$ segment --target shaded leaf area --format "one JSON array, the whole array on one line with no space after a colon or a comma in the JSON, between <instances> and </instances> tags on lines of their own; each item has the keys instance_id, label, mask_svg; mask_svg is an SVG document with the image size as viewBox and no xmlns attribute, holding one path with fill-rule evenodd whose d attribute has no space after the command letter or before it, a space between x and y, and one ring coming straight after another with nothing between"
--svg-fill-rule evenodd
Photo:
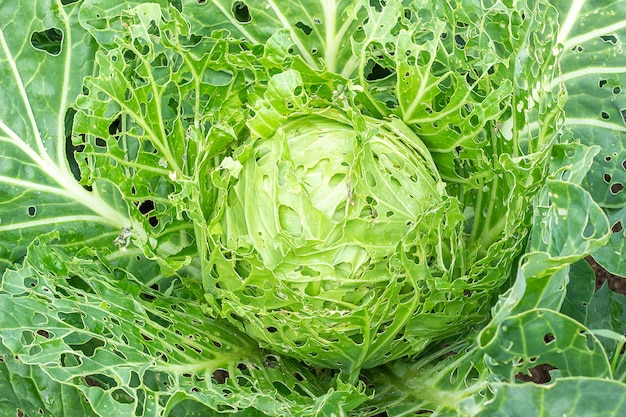
<instances>
[{"instance_id":1,"label":"shaded leaf area","mask_svg":"<svg viewBox=\"0 0 626 417\"><path fill-rule=\"evenodd\" d=\"M614 375L614 379L626 382L626 357L624 348L626 344L626 295L609 290L608 284L604 284L593 295L588 305L587 319L585 323L599 338L610 357Z\"/></svg>"},{"instance_id":2,"label":"shaded leaf area","mask_svg":"<svg viewBox=\"0 0 626 417\"><path fill-rule=\"evenodd\" d=\"M361 410L364 416L380 417L425 415L436 417L465 415L465 403L476 400L481 403L488 394L488 370L483 363L483 353L476 348L474 331L467 336L458 340L450 340L433 346L418 358L414 359L404 358L377 368L364 371L363 376L376 390L376 395L364 404Z\"/></svg>"},{"instance_id":3,"label":"shaded leaf area","mask_svg":"<svg viewBox=\"0 0 626 417\"><path fill-rule=\"evenodd\" d=\"M2 385L3 407L50 411L50 415L78 415L57 413L62 404L39 404L37 393L46 388L72 396L83 406L85 415L90 415L89 404L96 408L99 416L128 415L193 415L199 412L233 412L250 408L258 410L256 415L313 415L325 409L335 412L355 407L366 398L360 388L346 385L339 394L329 387L334 386L333 375L316 375L297 363L263 351L245 335L210 317L193 297L202 293L195 284L172 286L169 296L141 286L133 276L119 268L111 268L94 258L80 259L46 248L47 240L35 240L22 269L5 271L0 288L0 300L5 312L0 319L3 354L0 365L10 371L2 373L2 378L9 379ZM20 377L24 384L15 383Z\"/></svg>"}]
</instances>

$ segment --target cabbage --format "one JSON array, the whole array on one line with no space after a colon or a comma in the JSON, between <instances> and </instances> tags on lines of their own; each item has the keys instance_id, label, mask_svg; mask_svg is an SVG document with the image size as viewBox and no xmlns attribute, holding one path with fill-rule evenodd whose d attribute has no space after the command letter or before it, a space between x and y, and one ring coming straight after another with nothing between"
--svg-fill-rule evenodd
<instances>
[{"instance_id":1,"label":"cabbage","mask_svg":"<svg viewBox=\"0 0 626 417\"><path fill-rule=\"evenodd\" d=\"M626 361L624 347L626 299L604 288L594 293L594 272L583 259L590 255L613 273L625 277L625 76L626 0L600 2L552 0L355 0L289 2L238 0L35 0L28 9L18 2L0 2L0 398L0 415L93 416L408 416L515 416L539 408L547 415L624 415ZM550 384L537 385L521 382L541 369L550 369Z\"/></svg>"},{"instance_id":2,"label":"cabbage","mask_svg":"<svg viewBox=\"0 0 626 417\"><path fill-rule=\"evenodd\" d=\"M376 366L422 348L432 341L467 327L467 320L456 303L447 303L436 282L452 280L456 252L462 250L461 221L458 199L449 197L426 146L404 123L396 119L380 120L367 117L356 123L338 109L291 115L270 137L257 137L245 142L237 153L236 177L225 191L213 227L220 232L215 240L214 279L210 280L214 306L224 316L268 347L318 366L351 371ZM405 334L410 323L426 328L421 336ZM449 291L468 291L464 285Z\"/></svg>"}]
</instances>

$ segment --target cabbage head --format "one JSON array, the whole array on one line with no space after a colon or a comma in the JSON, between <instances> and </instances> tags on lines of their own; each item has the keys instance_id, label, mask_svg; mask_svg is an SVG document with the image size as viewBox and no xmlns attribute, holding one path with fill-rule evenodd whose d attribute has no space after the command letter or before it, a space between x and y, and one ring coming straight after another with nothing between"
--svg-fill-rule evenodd
<instances>
[{"instance_id":1,"label":"cabbage head","mask_svg":"<svg viewBox=\"0 0 626 417\"><path fill-rule=\"evenodd\" d=\"M360 116L356 121L341 110L326 109L290 116L269 137L250 138L222 166L232 173L231 183L224 189L211 229L213 236L208 298L213 309L258 340L262 346L320 367L342 369L353 375L361 368L373 367L412 352L421 351L431 342L465 331L485 304L469 296L471 285L464 279L455 280L465 268L459 264L463 249L462 228L463 220L458 200L449 196L425 145L405 124L396 119L381 120Z\"/></svg>"}]
</instances>

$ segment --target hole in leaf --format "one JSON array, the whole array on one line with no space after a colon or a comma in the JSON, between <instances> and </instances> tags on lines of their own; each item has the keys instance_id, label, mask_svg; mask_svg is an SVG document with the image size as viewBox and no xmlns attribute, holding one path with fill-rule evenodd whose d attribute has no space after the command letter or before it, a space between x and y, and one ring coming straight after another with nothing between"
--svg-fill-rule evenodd
<instances>
[{"instance_id":1,"label":"hole in leaf","mask_svg":"<svg viewBox=\"0 0 626 417\"><path fill-rule=\"evenodd\" d=\"M606 183L610 183L612 179L611 175L606 173L604 175L604 180Z\"/></svg>"},{"instance_id":2,"label":"hole in leaf","mask_svg":"<svg viewBox=\"0 0 626 417\"><path fill-rule=\"evenodd\" d=\"M600 38L602 41L610 43L613 45L617 44L618 39L617 38L615 35L604 35L600 36Z\"/></svg>"},{"instance_id":3,"label":"hole in leaf","mask_svg":"<svg viewBox=\"0 0 626 417\"><path fill-rule=\"evenodd\" d=\"M612 228L612 232L614 233L618 233L622 231L623 229L621 222L622 221L619 221L613 225Z\"/></svg>"},{"instance_id":4,"label":"hole in leaf","mask_svg":"<svg viewBox=\"0 0 626 417\"><path fill-rule=\"evenodd\" d=\"M93 387L99 387L100 385L100 383L95 379L89 376L88 376L83 377L83 378L87 385Z\"/></svg>"},{"instance_id":5,"label":"hole in leaf","mask_svg":"<svg viewBox=\"0 0 626 417\"><path fill-rule=\"evenodd\" d=\"M74 276L67 279L67 283L73 287L82 290L82 291L94 294L92 287L86 281L81 278L77 276ZM80 320L80 326L84 326L80 314L76 313L64 315L66 313L59 313L59 317L63 314L66 319ZM72 323L74 326L77 321L73 321Z\"/></svg>"},{"instance_id":6,"label":"hole in leaf","mask_svg":"<svg viewBox=\"0 0 626 417\"><path fill-rule=\"evenodd\" d=\"M148 220L150 225L153 227L157 227L159 223L159 221L157 217L155 216L151 216Z\"/></svg>"},{"instance_id":7,"label":"hole in leaf","mask_svg":"<svg viewBox=\"0 0 626 417\"><path fill-rule=\"evenodd\" d=\"M154 210L154 202L151 200L147 200L143 202L138 207L141 213L145 215Z\"/></svg>"},{"instance_id":8,"label":"hole in leaf","mask_svg":"<svg viewBox=\"0 0 626 417\"><path fill-rule=\"evenodd\" d=\"M611 185L610 189L612 194L616 195L617 194L624 190L624 185L620 183L615 183Z\"/></svg>"},{"instance_id":9,"label":"hole in leaf","mask_svg":"<svg viewBox=\"0 0 626 417\"><path fill-rule=\"evenodd\" d=\"M284 205L280 205L278 210L279 220L280 227L286 232L292 235L297 237L301 236L303 232L303 228L301 220L299 214L294 210L290 207Z\"/></svg>"},{"instance_id":10,"label":"hole in leaf","mask_svg":"<svg viewBox=\"0 0 626 417\"><path fill-rule=\"evenodd\" d=\"M605 79L600 79L599 82L599 88L603 88L607 83L607 80Z\"/></svg>"},{"instance_id":11,"label":"hole in leaf","mask_svg":"<svg viewBox=\"0 0 626 417\"><path fill-rule=\"evenodd\" d=\"M63 33L60 29L54 28L50 28L43 31L33 32L30 41L32 46L36 49L47 53L56 56L60 54L63 40Z\"/></svg>"},{"instance_id":12,"label":"hole in leaf","mask_svg":"<svg viewBox=\"0 0 626 417\"><path fill-rule=\"evenodd\" d=\"M545 384L551 381L552 378L550 374L550 370L558 369L553 366L548 364L541 364L529 369L527 374L521 372L516 375L516 379L521 381L528 382L533 382L537 384Z\"/></svg>"},{"instance_id":13,"label":"hole in leaf","mask_svg":"<svg viewBox=\"0 0 626 417\"><path fill-rule=\"evenodd\" d=\"M122 129L121 128L122 122L121 115L120 115L113 121L111 123L108 127L108 131L110 135L114 136L120 133Z\"/></svg>"},{"instance_id":14,"label":"hole in leaf","mask_svg":"<svg viewBox=\"0 0 626 417\"><path fill-rule=\"evenodd\" d=\"M218 369L213 372L212 376L215 381L219 384L224 384L227 378L229 378L229 374L227 370L219 369Z\"/></svg>"},{"instance_id":15,"label":"hole in leaf","mask_svg":"<svg viewBox=\"0 0 626 417\"><path fill-rule=\"evenodd\" d=\"M113 399L117 402L123 404L133 404L135 400L133 396L128 394L125 390L124 390L120 388L117 389L111 393Z\"/></svg>"},{"instance_id":16,"label":"hole in leaf","mask_svg":"<svg viewBox=\"0 0 626 417\"><path fill-rule=\"evenodd\" d=\"M347 336L357 345L362 345L364 341L364 337L363 334L359 333L358 333Z\"/></svg>"},{"instance_id":17,"label":"hole in leaf","mask_svg":"<svg viewBox=\"0 0 626 417\"><path fill-rule=\"evenodd\" d=\"M601 113L601 118L605 120L607 120L611 117L610 116L607 112L603 111Z\"/></svg>"},{"instance_id":18,"label":"hole in leaf","mask_svg":"<svg viewBox=\"0 0 626 417\"><path fill-rule=\"evenodd\" d=\"M621 88L619 86L615 86L617 87L614 87L612 91L614 95L617 95L621 93Z\"/></svg>"},{"instance_id":19,"label":"hole in leaf","mask_svg":"<svg viewBox=\"0 0 626 417\"><path fill-rule=\"evenodd\" d=\"M236 20L240 23L249 23L252 19L248 6L244 2L240 1L236 1L233 5L232 10L234 16Z\"/></svg>"},{"instance_id":20,"label":"hole in leaf","mask_svg":"<svg viewBox=\"0 0 626 417\"><path fill-rule=\"evenodd\" d=\"M595 233L595 228L593 224L591 223L587 223L584 229L582 234L585 239L589 239L592 238Z\"/></svg>"},{"instance_id":21,"label":"hole in leaf","mask_svg":"<svg viewBox=\"0 0 626 417\"><path fill-rule=\"evenodd\" d=\"M336 173L330 178L329 182L329 186L331 187L335 187L341 184L341 183L344 179L347 176L343 173Z\"/></svg>"},{"instance_id":22,"label":"hole in leaf","mask_svg":"<svg viewBox=\"0 0 626 417\"><path fill-rule=\"evenodd\" d=\"M550 333L546 333L543 338L544 342L544 343L549 344L555 340L555 339L554 335Z\"/></svg>"},{"instance_id":23,"label":"hole in leaf","mask_svg":"<svg viewBox=\"0 0 626 417\"><path fill-rule=\"evenodd\" d=\"M47 339L51 338L50 337L50 333L48 331L41 329L37 331L37 334Z\"/></svg>"},{"instance_id":24,"label":"hole in leaf","mask_svg":"<svg viewBox=\"0 0 626 417\"><path fill-rule=\"evenodd\" d=\"M456 44L458 48L462 50L465 48L466 44L466 40L460 35L455 35L454 39Z\"/></svg>"},{"instance_id":25,"label":"hole in leaf","mask_svg":"<svg viewBox=\"0 0 626 417\"><path fill-rule=\"evenodd\" d=\"M273 384L277 391L281 394L287 396L291 394L293 392L285 384L279 381L274 381Z\"/></svg>"},{"instance_id":26,"label":"hole in leaf","mask_svg":"<svg viewBox=\"0 0 626 417\"><path fill-rule=\"evenodd\" d=\"M370 60L366 68L364 75L367 80L370 81L382 80L393 74L393 71L387 68L383 67L376 63Z\"/></svg>"},{"instance_id":27,"label":"hole in leaf","mask_svg":"<svg viewBox=\"0 0 626 417\"><path fill-rule=\"evenodd\" d=\"M620 109L620 113L622 117L623 122L626 124L626 109L622 109L621 111Z\"/></svg>"},{"instance_id":28,"label":"hole in leaf","mask_svg":"<svg viewBox=\"0 0 626 417\"><path fill-rule=\"evenodd\" d=\"M153 301L156 297L150 294L143 292L140 293L140 298L147 301Z\"/></svg>"},{"instance_id":29,"label":"hole in leaf","mask_svg":"<svg viewBox=\"0 0 626 417\"><path fill-rule=\"evenodd\" d=\"M76 351L81 351L86 357L92 357L95 353L95 349L105 346L105 342L96 338L94 338L82 344L69 344L67 345Z\"/></svg>"},{"instance_id":30,"label":"hole in leaf","mask_svg":"<svg viewBox=\"0 0 626 417\"><path fill-rule=\"evenodd\" d=\"M36 208L35 206L29 206L27 210L30 217L34 217L36 214L37 209Z\"/></svg>"},{"instance_id":31,"label":"hole in leaf","mask_svg":"<svg viewBox=\"0 0 626 417\"><path fill-rule=\"evenodd\" d=\"M378 13L382 12L383 8L383 7L386 2L382 0L370 0L369 2L370 6L374 8Z\"/></svg>"},{"instance_id":32,"label":"hole in leaf","mask_svg":"<svg viewBox=\"0 0 626 417\"><path fill-rule=\"evenodd\" d=\"M155 314L149 311L146 311L147 314L149 318L160 326L166 328L170 328L173 324L173 322L161 316ZM161 333L158 333L159 337L161 337Z\"/></svg>"},{"instance_id":33,"label":"hole in leaf","mask_svg":"<svg viewBox=\"0 0 626 417\"><path fill-rule=\"evenodd\" d=\"M279 364L279 360L276 356L272 355L268 355L265 360L264 363L265 366L271 369L272 369L276 368Z\"/></svg>"},{"instance_id":34,"label":"hole in leaf","mask_svg":"<svg viewBox=\"0 0 626 417\"><path fill-rule=\"evenodd\" d=\"M294 26L301 30L308 36L310 35L313 29L309 26L305 24L302 22L297 22Z\"/></svg>"}]
</instances>

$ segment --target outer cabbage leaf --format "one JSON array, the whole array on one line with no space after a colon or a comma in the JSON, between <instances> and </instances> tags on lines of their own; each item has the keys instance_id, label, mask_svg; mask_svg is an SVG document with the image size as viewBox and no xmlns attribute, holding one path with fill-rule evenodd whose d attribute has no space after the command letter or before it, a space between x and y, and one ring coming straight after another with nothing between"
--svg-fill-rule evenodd
<instances>
[{"instance_id":1,"label":"outer cabbage leaf","mask_svg":"<svg viewBox=\"0 0 626 417\"><path fill-rule=\"evenodd\" d=\"M545 178L549 156L559 126L561 92L551 93L549 81L557 74L557 58L553 50L556 41L557 17L555 10L544 1L517 2L513 8L500 3L481 4L462 2L441 2L437 6L417 8L415 13L421 24L413 33L398 33L399 50L390 57L397 72L395 89L398 100L396 111L418 134L428 146L451 195L460 198L466 220L466 254L467 275L492 289L504 283L523 249L531 224L533 202ZM433 28L432 20L437 20L441 23ZM424 38L423 42L410 41Z\"/></svg>"},{"instance_id":2,"label":"outer cabbage leaf","mask_svg":"<svg viewBox=\"0 0 626 417\"><path fill-rule=\"evenodd\" d=\"M72 417L91 417L97 415L92 409L89 403L81 392L74 387L58 383L50 379L43 369L37 366L26 365L13 355L4 345L0 342L0 412L4 415L39 415L49 417L63 416ZM45 391L46 397L42 395Z\"/></svg>"},{"instance_id":3,"label":"outer cabbage leaf","mask_svg":"<svg viewBox=\"0 0 626 417\"><path fill-rule=\"evenodd\" d=\"M201 302L194 300L203 293L196 282L185 286L176 280L167 288L150 289L142 286L134 276L120 268L113 268L93 257L92 251L83 251L84 258L72 257L49 246L51 236L33 242L22 269L5 271L0 288L0 300L5 312L0 318L0 339L15 359L0 364L9 369L32 369L32 377L41 389L45 387L87 399L98 416L131 415L185 415L190 410L208 415L234 412L250 408L250 415L296 416L340 414L357 406L366 399L362 386L335 385L332 375L317 375L296 362L259 349L256 343L244 334L208 316ZM11 386L20 378L19 374L12 377ZM41 391L30 390L26 398ZM5 390L11 390L6 384L0 385Z\"/></svg>"},{"instance_id":4,"label":"outer cabbage leaf","mask_svg":"<svg viewBox=\"0 0 626 417\"><path fill-rule=\"evenodd\" d=\"M167 273L186 268L186 273L199 275L204 243L203 221L205 212L210 212L214 190L208 180L217 158L229 143L236 140L244 109L238 94L246 87L246 68L250 68L255 57L242 51L237 45L218 38L209 39L190 36L187 20L174 8L147 3L100 15L91 4L86 4L80 16L93 26L94 36L100 39L113 38L113 45L104 43L96 55L96 75L85 79L86 92L77 99L78 112L74 124L74 144L83 148L79 155L84 183L89 184L102 178L115 181L134 216L142 224L131 233L139 248L149 257L159 260ZM97 15L99 20L91 19L90 15Z\"/></svg>"},{"instance_id":5,"label":"outer cabbage leaf","mask_svg":"<svg viewBox=\"0 0 626 417\"><path fill-rule=\"evenodd\" d=\"M623 383L596 378L565 378L548 385L541 385L531 384L517 385L503 384L497 388L495 399L478 412L474 417L520 417L530 415L540 417L575 415L580 416L617 417L623 415L626 410L624 399L626 395L626 387Z\"/></svg>"},{"instance_id":6,"label":"outer cabbage leaf","mask_svg":"<svg viewBox=\"0 0 626 417\"><path fill-rule=\"evenodd\" d=\"M490 343L481 347L493 360L490 366L493 374L500 375L510 381L520 372L527 373L528 369L539 364L548 364L555 368L560 376L566 377L571 376L600 377L612 378L612 371L607 353L598 339L583 325L570 318L552 310L542 309L533 309L517 315L511 316L502 322Z\"/></svg>"},{"instance_id":7,"label":"outer cabbage leaf","mask_svg":"<svg viewBox=\"0 0 626 417\"><path fill-rule=\"evenodd\" d=\"M612 273L626 277L626 189L626 55L623 50L626 40L626 2L618 0L598 1L552 1L560 11L561 29L558 38L564 50L561 61L562 75L560 79L554 79L554 85L561 83L566 87L568 95L563 141L579 141L583 144L600 146L601 151L597 154L593 165L583 184L600 206L604 208L610 218L613 229L613 235L609 244L594 253L595 260Z\"/></svg>"},{"instance_id":8,"label":"outer cabbage leaf","mask_svg":"<svg viewBox=\"0 0 626 417\"><path fill-rule=\"evenodd\" d=\"M535 219L528 252L521 260L516 279L511 289L503 295L494 309L494 318L476 337L470 333L465 341L451 342L449 348L434 346L434 353L426 353L414 363L404 359L385 367L364 373L382 388L368 404L377 412L387 410L398 415L416 411L437 416L480 415L483 409L492 412L496 404L506 409L515 403L517 389L535 397L530 402L539 406L548 399L547 387L538 387L531 383L521 383L517 376L540 364L552 366L552 378L571 378L573 384L584 384L599 375L622 380L623 361L616 362L615 349L606 350L606 336L597 333L598 326L577 321L556 311L566 303L571 310L577 308L576 317L584 320L588 315L587 306L594 288L585 289L578 297L565 292L590 282L588 273L570 274L568 265L575 263L606 243L608 238L608 223L600 208L580 185L592 163L597 149L578 144L559 144L554 147L550 164L550 178L538 197ZM621 392L620 385L611 385L617 392ZM552 405L546 403L542 406L548 411ZM621 410L622 405L616 405L616 410Z\"/></svg>"},{"instance_id":9,"label":"outer cabbage leaf","mask_svg":"<svg viewBox=\"0 0 626 417\"><path fill-rule=\"evenodd\" d=\"M569 278L569 266L582 259L598 248L604 246L609 238L609 228L607 219L600 208L580 185L591 165L597 148L589 148L580 144L555 144L550 166L550 175L536 202L533 228L527 252L521 259L514 284L494 308L495 316L490 325L483 329L481 337L483 343L494 336L493 332L501 319L511 315L538 308L560 309L566 298L567 283Z\"/></svg>"},{"instance_id":10,"label":"outer cabbage leaf","mask_svg":"<svg viewBox=\"0 0 626 417\"><path fill-rule=\"evenodd\" d=\"M219 0L204 1L184 0L182 4L185 15L189 17L193 32L206 35L221 29L228 31L232 36L243 39L257 45L269 44L275 46L288 46L281 49L286 56L298 56L310 67L319 70L323 69L349 77L354 76L361 56L352 54L351 43L355 32L361 29L360 25L364 18L375 11L368 2L347 0L331 1L300 1L278 2L273 0L262 2Z\"/></svg>"},{"instance_id":11,"label":"outer cabbage leaf","mask_svg":"<svg viewBox=\"0 0 626 417\"><path fill-rule=\"evenodd\" d=\"M0 231L3 238L0 244L0 270L22 257L29 242L39 234L55 228L61 233L61 244L73 247L98 244L110 251L115 249L113 241L123 228L131 226L126 208L114 186L106 181L93 182L90 192L77 183L71 167L72 156L67 154L66 122L72 118L68 108L81 90L83 77L91 71L95 47L88 33L77 24L78 3L66 5L57 0L37 0L26 8L14 2L3 2L0 6L0 163Z\"/></svg>"}]
</instances>

